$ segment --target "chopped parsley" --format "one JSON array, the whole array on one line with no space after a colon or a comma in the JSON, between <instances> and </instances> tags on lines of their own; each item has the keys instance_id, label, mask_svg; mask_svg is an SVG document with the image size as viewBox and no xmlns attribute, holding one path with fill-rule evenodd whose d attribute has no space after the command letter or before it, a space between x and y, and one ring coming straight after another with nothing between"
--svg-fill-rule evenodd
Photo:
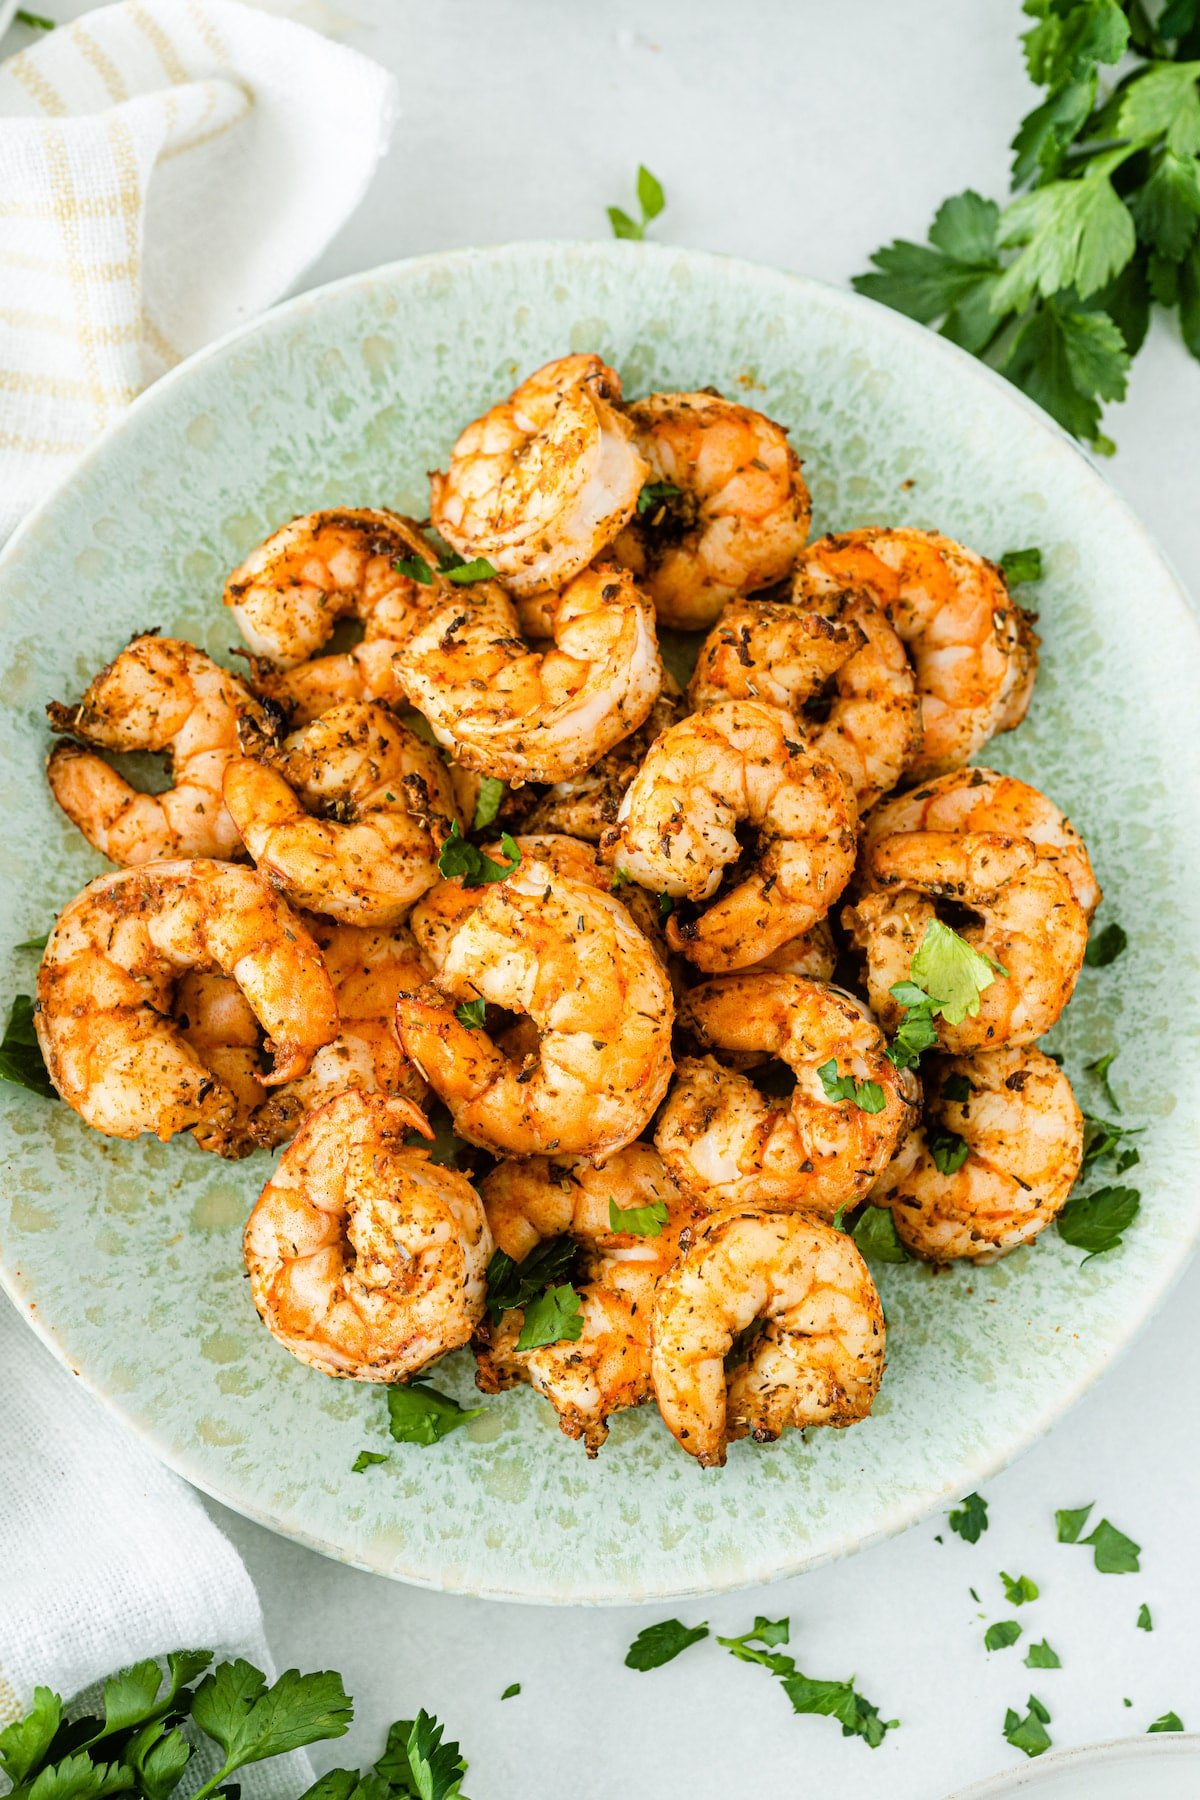
<instances>
[{"instance_id":1,"label":"chopped parsley","mask_svg":"<svg viewBox=\"0 0 1200 1800\"><path fill-rule=\"evenodd\" d=\"M1117 1573L1138 1572L1140 1546L1105 1519L1086 1537L1080 1536L1093 1508L1094 1502L1078 1509L1057 1511L1055 1516L1058 1542L1077 1543L1093 1548L1095 1567L1102 1573Z\"/></svg>"},{"instance_id":2,"label":"chopped parsley","mask_svg":"<svg viewBox=\"0 0 1200 1800\"><path fill-rule=\"evenodd\" d=\"M34 1028L34 1003L30 996L19 994L14 997L0 1047L0 1079L50 1099L58 1098L45 1066Z\"/></svg>"},{"instance_id":3,"label":"chopped parsley","mask_svg":"<svg viewBox=\"0 0 1200 1800\"><path fill-rule=\"evenodd\" d=\"M1007 583L1011 587L1018 584L1037 581L1043 577L1042 551L1037 546L1023 549L1005 551L1001 557L999 565Z\"/></svg>"},{"instance_id":4,"label":"chopped parsley","mask_svg":"<svg viewBox=\"0 0 1200 1800\"><path fill-rule=\"evenodd\" d=\"M961 1074L950 1074L944 1079L941 1090L943 1098L953 1103L962 1105L968 1102L973 1091L971 1081Z\"/></svg>"},{"instance_id":5,"label":"chopped parsley","mask_svg":"<svg viewBox=\"0 0 1200 1800\"><path fill-rule=\"evenodd\" d=\"M986 1650L990 1652L1013 1645L1022 1634L1022 1626L1015 1619L995 1622L986 1629L984 1641Z\"/></svg>"},{"instance_id":6,"label":"chopped parsley","mask_svg":"<svg viewBox=\"0 0 1200 1800\"><path fill-rule=\"evenodd\" d=\"M1052 1669L1061 1667L1061 1659L1045 1639L1040 1642L1030 1645L1024 1659L1025 1666L1031 1668Z\"/></svg>"},{"instance_id":7,"label":"chopped parsley","mask_svg":"<svg viewBox=\"0 0 1200 1800\"><path fill-rule=\"evenodd\" d=\"M493 1323L497 1323L505 1311L525 1308L569 1271L575 1259L575 1245L569 1237L563 1236L542 1240L519 1263L499 1249L493 1253L486 1270L487 1308Z\"/></svg>"},{"instance_id":8,"label":"chopped parsley","mask_svg":"<svg viewBox=\"0 0 1200 1800\"><path fill-rule=\"evenodd\" d=\"M500 1697L502 1701L518 1696L521 1692L521 1683L515 1682L510 1684L503 1692Z\"/></svg>"},{"instance_id":9,"label":"chopped parsley","mask_svg":"<svg viewBox=\"0 0 1200 1800\"><path fill-rule=\"evenodd\" d=\"M941 1175L950 1176L961 1168L971 1149L966 1140L953 1132L942 1130L929 1133L927 1143L935 1165Z\"/></svg>"},{"instance_id":10,"label":"chopped parsley","mask_svg":"<svg viewBox=\"0 0 1200 1800\"><path fill-rule=\"evenodd\" d=\"M486 1016L486 1000L481 997L474 1000L461 1003L455 1009L455 1017L464 1026L471 1029L484 1027Z\"/></svg>"},{"instance_id":11,"label":"chopped parsley","mask_svg":"<svg viewBox=\"0 0 1200 1800\"><path fill-rule=\"evenodd\" d=\"M1138 1150L1124 1140L1143 1134L1145 1128L1126 1127L1084 1112L1084 1164L1116 1156L1118 1173L1124 1173L1140 1160Z\"/></svg>"},{"instance_id":12,"label":"chopped parsley","mask_svg":"<svg viewBox=\"0 0 1200 1800\"><path fill-rule=\"evenodd\" d=\"M636 191L640 217L637 221L619 207L611 206L606 208L612 232L617 239L643 240L646 227L664 211L666 202L663 188L659 180L643 165L639 165L636 181Z\"/></svg>"},{"instance_id":13,"label":"chopped parsley","mask_svg":"<svg viewBox=\"0 0 1200 1800\"><path fill-rule=\"evenodd\" d=\"M680 495L681 489L674 483L668 481L646 482L639 493L636 505L637 517L643 517L654 512L657 516L649 522L653 524L659 523L661 518L660 508L665 510L667 503Z\"/></svg>"},{"instance_id":14,"label":"chopped parsley","mask_svg":"<svg viewBox=\"0 0 1200 1800\"><path fill-rule=\"evenodd\" d=\"M669 1210L667 1204L660 1199L655 1199L645 1206L621 1208L610 1195L609 1204L610 1230L642 1237L658 1237L669 1220Z\"/></svg>"},{"instance_id":15,"label":"chopped parsley","mask_svg":"<svg viewBox=\"0 0 1200 1800\"><path fill-rule=\"evenodd\" d=\"M360 1473L372 1466L387 1463L390 1459L387 1453L375 1452L364 1450L359 1452L351 1466L351 1472Z\"/></svg>"},{"instance_id":16,"label":"chopped parsley","mask_svg":"<svg viewBox=\"0 0 1200 1800\"><path fill-rule=\"evenodd\" d=\"M830 1681L811 1678L798 1671L793 1657L780 1651L777 1646L788 1643L790 1626L788 1619L772 1621L758 1615L751 1630L737 1637L720 1637L716 1640L741 1661L759 1664L778 1678L796 1713L832 1716L841 1724L843 1737L860 1736L873 1749L881 1744L887 1731L898 1727L898 1720L881 1721L878 1709L855 1690L854 1681Z\"/></svg>"},{"instance_id":17,"label":"chopped parsley","mask_svg":"<svg viewBox=\"0 0 1200 1800\"><path fill-rule=\"evenodd\" d=\"M422 1379L413 1377L407 1385L399 1384L389 1386L387 1390L388 1430L396 1442L429 1447L482 1412L482 1407L464 1408L457 1401L425 1385Z\"/></svg>"},{"instance_id":18,"label":"chopped parsley","mask_svg":"<svg viewBox=\"0 0 1200 1800\"><path fill-rule=\"evenodd\" d=\"M869 1205L855 1225L851 1235L859 1250L867 1260L889 1263L901 1263L909 1260L908 1253L898 1237L893 1216L890 1209Z\"/></svg>"},{"instance_id":19,"label":"chopped parsley","mask_svg":"<svg viewBox=\"0 0 1200 1800\"><path fill-rule=\"evenodd\" d=\"M1139 1608L1136 1623L1138 1629L1148 1632L1153 1631L1153 1624L1151 1612L1147 1604L1143 1602Z\"/></svg>"},{"instance_id":20,"label":"chopped parsley","mask_svg":"<svg viewBox=\"0 0 1200 1800\"><path fill-rule=\"evenodd\" d=\"M1011 1707L1006 1711L1003 1734L1010 1744L1032 1758L1044 1753L1051 1745L1052 1740L1045 1728L1051 1717L1047 1707L1031 1694L1028 1698L1028 1711L1023 1718Z\"/></svg>"},{"instance_id":21,"label":"chopped parsley","mask_svg":"<svg viewBox=\"0 0 1200 1800\"><path fill-rule=\"evenodd\" d=\"M940 920L932 919L910 964L909 979L892 985L890 992L904 1013L887 1054L898 1068L915 1067L923 1052L938 1043L934 1016L942 1016L951 1026L978 1015L981 995L998 976L1006 976L1008 971L976 951Z\"/></svg>"},{"instance_id":22,"label":"chopped parsley","mask_svg":"<svg viewBox=\"0 0 1200 1800\"><path fill-rule=\"evenodd\" d=\"M707 1637L710 1631L706 1622L694 1627L686 1627L678 1619L669 1619L645 1628L637 1634L624 1659L625 1667L641 1672L657 1668L671 1661L687 1648Z\"/></svg>"},{"instance_id":23,"label":"chopped parsley","mask_svg":"<svg viewBox=\"0 0 1200 1800\"><path fill-rule=\"evenodd\" d=\"M1122 1110L1112 1090L1109 1079L1109 1070L1119 1054L1118 1050L1112 1050L1084 1065L1086 1072L1094 1075L1104 1094L1109 1105L1118 1112Z\"/></svg>"},{"instance_id":24,"label":"chopped parsley","mask_svg":"<svg viewBox=\"0 0 1200 1800\"><path fill-rule=\"evenodd\" d=\"M501 835L502 852L508 861L502 865L465 839L456 820L442 845L438 862L439 874L448 879L460 879L464 888L473 888L502 880L513 873L520 864L521 853L513 838L506 832Z\"/></svg>"},{"instance_id":25,"label":"chopped parsley","mask_svg":"<svg viewBox=\"0 0 1200 1800\"><path fill-rule=\"evenodd\" d=\"M1125 951L1128 941L1127 933L1119 923L1111 922L1089 938L1084 959L1086 964L1093 967L1106 967Z\"/></svg>"},{"instance_id":26,"label":"chopped parsley","mask_svg":"<svg viewBox=\"0 0 1200 1800\"><path fill-rule=\"evenodd\" d=\"M396 558L393 562L393 569L398 573L425 586L431 585L433 581L433 571L431 565L421 557L414 555L413 556Z\"/></svg>"},{"instance_id":27,"label":"chopped parsley","mask_svg":"<svg viewBox=\"0 0 1200 1800\"><path fill-rule=\"evenodd\" d=\"M666 920L674 910L675 901L669 894L662 892L657 895L657 901L660 920Z\"/></svg>"},{"instance_id":28,"label":"chopped parsley","mask_svg":"<svg viewBox=\"0 0 1200 1800\"><path fill-rule=\"evenodd\" d=\"M790 1622L788 1618L772 1621L758 1614L751 1629L746 1633L739 1636L724 1637L718 1636L715 1641L740 1660L770 1665L771 1659L768 1654L778 1646L789 1642Z\"/></svg>"},{"instance_id":29,"label":"chopped parsley","mask_svg":"<svg viewBox=\"0 0 1200 1800\"><path fill-rule=\"evenodd\" d=\"M1178 1714L1173 1711L1167 1711L1147 1727L1147 1734L1167 1732L1183 1732L1185 1728Z\"/></svg>"},{"instance_id":30,"label":"chopped parsley","mask_svg":"<svg viewBox=\"0 0 1200 1800\"><path fill-rule=\"evenodd\" d=\"M1002 1570L1000 1576L1009 1604L1020 1605L1038 1598L1040 1589L1030 1578L1024 1575L1014 1578Z\"/></svg>"},{"instance_id":31,"label":"chopped parsley","mask_svg":"<svg viewBox=\"0 0 1200 1800\"><path fill-rule=\"evenodd\" d=\"M475 832L485 829L493 823L497 817L507 791L505 783L500 779L484 775L480 781L471 828Z\"/></svg>"},{"instance_id":32,"label":"chopped parsley","mask_svg":"<svg viewBox=\"0 0 1200 1800\"><path fill-rule=\"evenodd\" d=\"M581 1338L584 1322L582 1304L574 1288L566 1284L549 1287L529 1303L524 1312L524 1318L516 1346L517 1351L529 1350L564 1341L573 1342Z\"/></svg>"},{"instance_id":33,"label":"chopped parsley","mask_svg":"<svg viewBox=\"0 0 1200 1800\"><path fill-rule=\"evenodd\" d=\"M31 11L25 8L18 8L14 16L17 21L33 29L49 32L56 29L56 22L48 17Z\"/></svg>"},{"instance_id":34,"label":"chopped parsley","mask_svg":"<svg viewBox=\"0 0 1200 1800\"><path fill-rule=\"evenodd\" d=\"M1066 1242L1087 1252L1085 1261L1119 1247L1123 1240L1123 1234L1133 1221L1140 1208L1140 1192L1128 1186L1105 1186L1086 1195L1072 1197L1057 1215L1056 1228Z\"/></svg>"},{"instance_id":35,"label":"chopped parsley","mask_svg":"<svg viewBox=\"0 0 1200 1800\"><path fill-rule=\"evenodd\" d=\"M988 1503L977 1493L971 1493L964 1497L959 1507L950 1511L948 1518L950 1528L968 1542L977 1543L982 1533L989 1528Z\"/></svg>"},{"instance_id":36,"label":"chopped parsley","mask_svg":"<svg viewBox=\"0 0 1200 1800\"><path fill-rule=\"evenodd\" d=\"M817 1072L823 1086L826 1098L834 1102L850 1102L866 1114L877 1114L885 1109L886 1097L882 1086L870 1080L859 1081L851 1074L839 1075L836 1059L832 1058L818 1068Z\"/></svg>"},{"instance_id":37,"label":"chopped parsley","mask_svg":"<svg viewBox=\"0 0 1200 1800\"><path fill-rule=\"evenodd\" d=\"M480 557L467 561L458 558L452 566L445 566L446 559L443 559L442 571L448 581L455 585L467 585L497 577L497 571L488 559Z\"/></svg>"}]
</instances>

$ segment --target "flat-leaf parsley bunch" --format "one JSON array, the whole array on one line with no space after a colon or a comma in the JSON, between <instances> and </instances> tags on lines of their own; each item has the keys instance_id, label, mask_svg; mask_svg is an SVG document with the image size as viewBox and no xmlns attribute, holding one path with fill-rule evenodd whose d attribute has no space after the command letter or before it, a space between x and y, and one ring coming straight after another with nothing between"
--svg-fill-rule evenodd
<instances>
[{"instance_id":1,"label":"flat-leaf parsley bunch","mask_svg":"<svg viewBox=\"0 0 1200 1800\"><path fill-rule=\"evenodd\" d=\"M1015 383L1075 436L1108 453L1115 447L1098 431L1103 402L1123 399L1130 362L1145 340L1152 303L1176 310L1185 346L1200 360L1200 0L1024 0L1023 11L1035 21L1022 37L1029 75L1047 96L1022 122L1013 140L1012 197L1003 208L969 189L942 203L923 245L899 239L873 254L874 272L854 278L855 288L940 331Z\"/></svg>"}]
</instances>

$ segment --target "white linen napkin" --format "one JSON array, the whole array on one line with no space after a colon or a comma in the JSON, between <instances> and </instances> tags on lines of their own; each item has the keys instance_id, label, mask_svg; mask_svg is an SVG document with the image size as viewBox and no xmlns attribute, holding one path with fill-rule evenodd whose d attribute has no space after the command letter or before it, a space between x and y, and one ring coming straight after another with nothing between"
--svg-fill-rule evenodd
<instances>
[{"instance_id":1,"label":"white linen napkin","mask_svg":"<svg viewBox=\"0 0 1200 1800\"><path fill-rule=\"evenodd\" d=\"M239 1555L208 1517L193 1489L158 1463L143 1445L120 1428L53 1358L0 1293L0 1354L4 1399L0 1414L0 1727L28 1709L35 1684L49 1686L67 1701L118 1668L175 1649L212 1648L219 1657L241 1655L274 1678L257 1597ZM245 1795L295 1797L314 1779L307 1756L296 1753L238 1774Z\"/></svg>"},{"instance_id":2,"label":"white linen napkin","mask_svg":"<svg viewBox=\"0 0 1200 1800\"><path fill-rule=\"evenodd\" d=\"M55 30L0 65L0 542L97 433L151 380L193 350L279 298L324 247L360 200L391 134L396 82L381 66L290 21L228 0L124 0Z\"/></svg>"}]
</instances>

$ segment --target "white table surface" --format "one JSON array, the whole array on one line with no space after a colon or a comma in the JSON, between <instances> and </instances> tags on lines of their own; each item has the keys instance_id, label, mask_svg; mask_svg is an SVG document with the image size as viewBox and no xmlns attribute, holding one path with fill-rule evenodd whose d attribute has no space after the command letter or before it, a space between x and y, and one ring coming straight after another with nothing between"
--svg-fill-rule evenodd
<instances>
[{"instance_id":1,"label":"white table surface","mask_svg":"<svg viewBox=\"0 0 1200 1800\"><path fill-rule=\"evenodd\" d=\"M213 1506L256 1578L278 1661L341 1669L358 1705L354 1734L319 1764L373 1756L388 1720L424 1705L442 1718L470 1756L472 1800L514 1800L553 1786L576 1800L609 1800L618 1793L677 1800L773 1794L928 1800L1023 1759L1000 1736L1004 1710L1034 1692L1049 1706L1056 1746L1138 1732L1169 1707L1200 1729L1198 1453L1200 1266L1193 1266L1136 1345L1050 1435L987 1489L992 1526L973 1548L935 1519L859 1557L768 1588L675 1607L591 1611L515 1607L411 1590L325 1561ZM670 204L654 235L844 282L892 235L921 236L939 200L966 185L1003 195L1007 142L1031 98L1020 61L1018 0L758 0L753 6L672 0L335 0L356 21L344 38L398 73L403 107L390 154L366 202L309 276L312 285L410 253L527 238L605 236L607 202L631 207L634 170L644 160L663 180ZM1106 468L1195 591L1200 587L1200 373L1168 326L1158 323L1137 362L1129 403L1107 417L1121 451ZM641 1626L675 1611L725 1634L747 1629L756 1613L791 1616L798 1664L814 1677L857 1676L864 1692L903 1725L874 1753L824 1719L797 1718L766 1671L738 1665L710 1642L653 1674L624 1670L623 1652ZM1055 1543L1053 1510L1090 1501L1144 1546L1141 1575L1100 1576L1087 1552ZM1043 1597L1020 1611L1022 1643L987 1657L983 1621L1015 1616L999 1585L998 1570L1032 1575ZM1059 1672L1025 1670L1024 1646L1046 1636L1063 1659ZM1153 1634L1134 1629L1142 1600L1153 1609ZM519 1679L522 1695L501 1705L500 1691ZM60 0L59 18L86 9Z\"/></svg>"}]
</instances>

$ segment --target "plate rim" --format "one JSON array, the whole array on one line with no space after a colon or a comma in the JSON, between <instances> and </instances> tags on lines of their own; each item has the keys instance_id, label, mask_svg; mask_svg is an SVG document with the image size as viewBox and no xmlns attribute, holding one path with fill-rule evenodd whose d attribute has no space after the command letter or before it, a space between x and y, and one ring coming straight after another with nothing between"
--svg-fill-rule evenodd
<instances>
[{"instance_id":1,"label":"plate rim","mask_svg":"<svg viewBox=\"0 0 1200 1800\"><path fill-rule=\"evenodd\" d=\"M461 248L396 259L305 290L235 327L187 357L152 384L103 429L49 493L26 515L0 551L0 581L36 534L44 517L69 494L73 483L156 408L171 405L175 387L249 338L278 330L337 295L482 261L538 260L565 251L616 263L679 260L743 280L777 283L799 295L815 290L827 303L873 319L901 342L918 340L957 369L962 379L976 381L1023 420L1027 428L1070 452L1098 503L1118 514L1163 572L1164 585L1196 636L1197 670L1200 674L1200 615L1179 575L1145 523L1070 435L1026 395L947 339L881 303L830 282L767 264L716 252L650 242L544 238ZM302 1521L281 1522L244 1495L231 1495L205 1474L192 1470L188 1452L165 1448L150 1424L136 1419L84 1369L76 1368L32 1297L24 1297L19 1270L10 1270L0 1248L0 1286L50 1352L157 1459L210 1498L266 1529L346 1565L425 1589L530 1605L647 1605L736 1591L790 1577L872 1547L933 1515L944 1501L989 1480L1024 1456L1130 1348L1188 1269L1200 1244L1200 1209L1196 1207L1190 1236L1171 1265L1161 1265L1145 1288L1137 1314L1124 1315L1107 1357L1086 1369L1001 1449L980 1455L962 1478L896 1506L876 1530L791 1563L777 1561L729 1579L701 1579L681 1585L669 1577L652 1580L633 1594L605 1590L560 1594L430 1574L426 1568L384 1567L305 1530Z\"/></svg>"},{"instance_id":2,"label":"plate rim","mask_svg":"<svg viewBox=\"0 0 1200 1800\"><path fill-rule=\"evenodd\" d=\"M1091 1744L1065 1747L1044 1758L1031 1759L1024 1765L986 1777L965 1787L954 1789L944 1800L1006 1800L1007 1796L1036 1788L1048 1771L1052 1775L1073 1765L1081 1771L1102 1766L1106 1761L1141 1762L1155 1758L1190 1755L1200 1763L1200 1732L1132 1735Z\"/></svg>"}]
</instances>

